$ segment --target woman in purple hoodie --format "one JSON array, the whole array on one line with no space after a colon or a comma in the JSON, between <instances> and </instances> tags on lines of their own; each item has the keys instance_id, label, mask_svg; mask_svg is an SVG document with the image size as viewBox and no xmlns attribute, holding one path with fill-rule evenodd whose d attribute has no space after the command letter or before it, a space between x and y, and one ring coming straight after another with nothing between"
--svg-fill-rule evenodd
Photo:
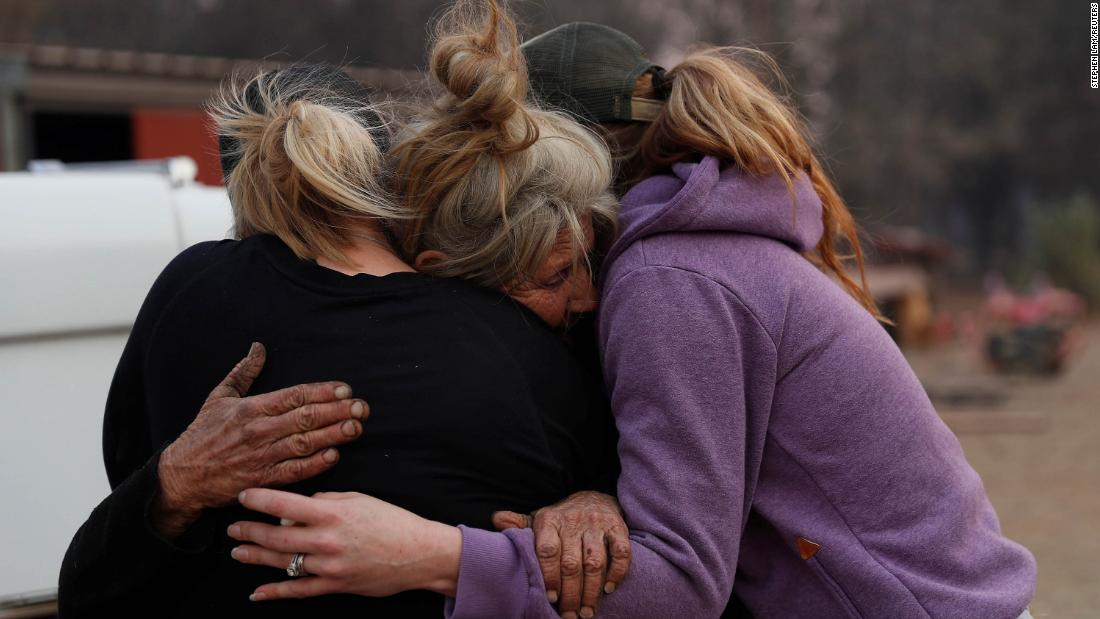
<instances>
[{"instance_id":1,"label":"woman in purple hoodie","mask_svg":"<svg viewBox=\"0 0 1100 619\"><path fill-rule=\"evenodd\" d=\"M646 60L637 44L620 32L594 24L568 24L525 43L532 84L542 100L603 128L621 164L621 233L604 264L598 338L621 441L618 497L630 528L633 559L629 574L599 608L603 617L720 617L733 590L757 618L1025 618L1035 583L1035 563L1027 550L1003 537L980 480L885 329L865 287L849 277L838 244L846 246L862 271L855 223L807 143L794 111L737 60L734 49L696 51L668 73ZM448 611L450 617L554 617L531 531L516 528L503 534L464 530L455 598ZM291 513L324 520L323 499L289 499L273 491L250 491L244 504L280 515ZM362 501L359 518L338 532L362 537L373 515L389 514L382 505ZM430 553L410 529L400 552ZM368 568L349 578L371 578Z\"/></svg>"}]
</instances>

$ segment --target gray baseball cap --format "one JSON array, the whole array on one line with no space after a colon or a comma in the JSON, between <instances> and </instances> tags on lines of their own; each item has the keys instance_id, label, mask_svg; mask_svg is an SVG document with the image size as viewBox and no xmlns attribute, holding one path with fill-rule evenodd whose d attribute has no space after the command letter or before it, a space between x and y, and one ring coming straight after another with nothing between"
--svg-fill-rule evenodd
<instances>
[{"instance_id":1,"label":"gray baseball cap","mask_svg":"<svg viewBox=\"0 0 1100 619\"><path fill-rule=\"evenodd\" d=\"M660 97L664 92L664 69L649 60L640 45L625 33L604 25L587 22L574 22L559 26L521 44L527 63L532 94L540 104L565 111L581 120L592 123L653 120L662 105L660 101L636 98L632 95L636 80L647 72L654 73L655 89Z\"/></svg>"}]
</instances>

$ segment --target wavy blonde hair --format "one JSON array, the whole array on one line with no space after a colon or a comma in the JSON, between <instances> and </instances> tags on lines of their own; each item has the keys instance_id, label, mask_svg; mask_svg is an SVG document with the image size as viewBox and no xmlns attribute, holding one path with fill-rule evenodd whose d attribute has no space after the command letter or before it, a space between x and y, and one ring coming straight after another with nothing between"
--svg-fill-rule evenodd
<instances>
[{"instance_id":1,"label":"wavy blonde hair","mask_svg":"<svg viewBox=\"0 0 1100 619\"><path fill-rule=\"evenodd\" d=\"M513 17L495 0L460 0L438 21L430 54L430 72L443 92L405 128L393 150L394 186L408 217L392 226L401 248L410 260L425 250L439 250L446 258L417 265L423 271L434 275L462 277L492 288L512 287L531 281L563 231L572 237L576 260L584 260L584 220L590 219L598 237L606 238L614 234L616 202L609 190L613 171L607 148L595 134L563 114L541 110L527 102L528 76Z\"/></svg>"},{"instance_id":2,"label":"wavy blonde hair","mask_svg":"<svg viewBox=\"0 0 1100 619\"><path fill-rule=\"evenodd\" d=\"M333 80L352 78L332 67L294 67L277 71L261 71L247 78L235 76L226 81L207 107L216 124L223 150L223 162L228 162L231 169L226 170L226 184L232 202L237 239L263 233L276 235L301 259L325 258L344 265L350 264L343 250L351 244L356 222L378 223L403 217L403 212L390 198L384 186L384 157L377 140L384 134L379 115L366 101L334 89Z\"/></svg>"},{"instance_id":3,"label":"wavy blonde hair","mask_svg":"<svg viewBox=\"0 0 1100 619\"><path fill-rule=\"evenodd\" d=\"M824 234L808 258L834 276L848 293L879 320L885 321L867 287L863 255L856 222L814 153L795 108L770 89L742 58L751 59L781 84L786 84L774 59L757 49L734 47L709 47L693 52L666 74L667 97L654 122L621 124L606 129L607 139L615 146L622 187L669 168L674 163L698 159L699 155L711 155L732 163L751 174L779 174L794 196L794 177L805 172L823 205ZM657 99L650 73L637 81L634 96ZM847 272L846 264L853 264L858 274L858 282ZM845 245L850 255L841 251Z\"/></svg>"}]
</instances>

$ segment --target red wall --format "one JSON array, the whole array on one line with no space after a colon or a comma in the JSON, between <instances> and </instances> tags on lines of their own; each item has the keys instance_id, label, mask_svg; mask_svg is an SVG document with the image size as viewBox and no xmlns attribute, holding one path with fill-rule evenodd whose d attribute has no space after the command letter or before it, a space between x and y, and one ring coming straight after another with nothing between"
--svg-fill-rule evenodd
<instances>
[{"instance_id":1,"label":"red wall","mask_svg":"<svg viewBox=\"0 0 1100 619\"><path fill-rule=\"evenodd\" d=\"M198 166L197 181L209 185L222 185L222 179L216 134L208 116L198 109L134 108L132 115L134 159L154 159L185 155L194 159Z\"/></svg>"}]
</instances>

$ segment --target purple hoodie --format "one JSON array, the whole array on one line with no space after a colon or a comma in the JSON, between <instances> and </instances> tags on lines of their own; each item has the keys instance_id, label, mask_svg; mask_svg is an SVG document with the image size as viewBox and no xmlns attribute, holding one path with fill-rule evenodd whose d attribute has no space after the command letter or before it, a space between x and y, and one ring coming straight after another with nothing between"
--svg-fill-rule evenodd
<instances>
[{"instance_id":1,"label":"purple hoodie","mask_svg":"<svg viewBox=\"0 0 1100 619\"><path fill-rule=\"evenodd\" d=\"M814 247L822 234L821 205L806 177L797 178L794 204L780 178L748 176L709 157L638 184L623 200L620 235L604 272L599 340L620 438L621 475L617 492L632 531L634 560L623 586L603 600L598 617L718 617L735 583L738 594L756 617L1013 619L1023 611L1034 593L1035 563L1028 551L1003 537L979 477L966 462L958 441L941 421L908 364L881 326L840 288L799 254ZM448 617L557 617L546 598L529 530L496 534L465 528L457 598L448 604Z\"/></svg>"}]
</instances>

